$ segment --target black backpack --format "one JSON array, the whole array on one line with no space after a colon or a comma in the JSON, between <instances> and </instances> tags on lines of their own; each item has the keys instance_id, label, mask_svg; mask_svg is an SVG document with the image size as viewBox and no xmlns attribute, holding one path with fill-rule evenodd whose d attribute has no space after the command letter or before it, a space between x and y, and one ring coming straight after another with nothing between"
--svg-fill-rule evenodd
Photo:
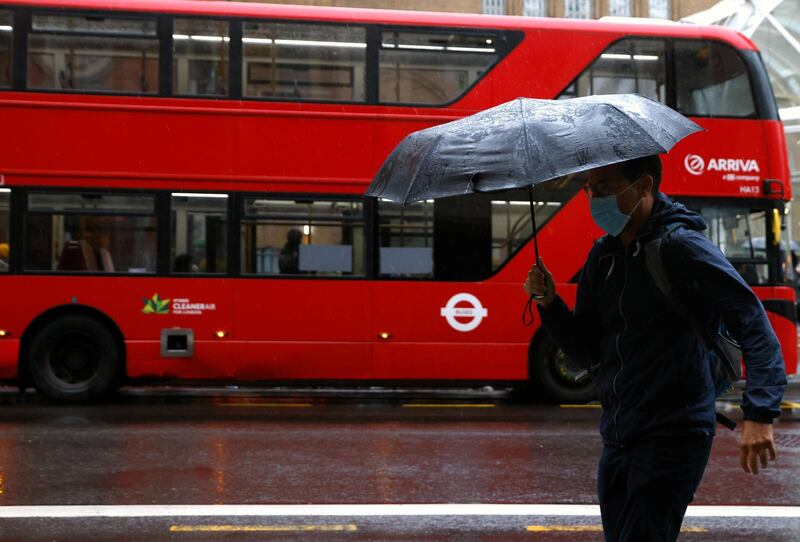
<instances>
[{"instance_id":1,"label":"black backpack","mask_svg":"<svg viewBox=\"0 0 800 542\"><path fill-rule=\"evenodd\" d=\"M732 390L733 384L742 379L741 366L741 348L737 341L730 335L723 321L717 331L713 336L699 324L674 292L673 288L662 262L661 248L662 242L678 229L682 228L684 224L672 224L663 231L661 235L647 242L644 246L647 269L656 286L676 313L689 321L695 332L705 345L707 350L717 397ZM717 421L732 430L736 428L736 422L717 411Z\"/></svg>"}]
</instances>

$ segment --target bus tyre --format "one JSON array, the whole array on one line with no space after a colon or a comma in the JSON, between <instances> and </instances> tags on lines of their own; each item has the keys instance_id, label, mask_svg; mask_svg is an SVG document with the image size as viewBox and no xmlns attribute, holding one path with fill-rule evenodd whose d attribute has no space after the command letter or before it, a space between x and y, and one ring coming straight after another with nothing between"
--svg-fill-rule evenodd
<instances>
[{"instance_id":1,"label":"bus tyre","mask_svg":"<svg viewBox=\"0 0 800 542\"><path fill-rule=\"evenodd\" d=\"M97 401L106 397L117 388L121 379L122 361L120 346L111 330L97 320L88 316L75 314L58 318L45 324L35 335L30 344L27 361L30 378L38 392L49 398L59 401L76 403Z\"/></svg>"},{"instance_id":2,"label":"bus tyre","mask_svg":"<svg viewBox=\"0 0 800 542\"><path fill-rule=\"evenodd\" d=\"M534 340L529 351L529 371L531 387L546 400L559 404L584 404L596 398L594 383L591 378L586 378L577 384L574 378L582 369L569 359L546 332L542 331Z\"/></svg>"}]
</instances>

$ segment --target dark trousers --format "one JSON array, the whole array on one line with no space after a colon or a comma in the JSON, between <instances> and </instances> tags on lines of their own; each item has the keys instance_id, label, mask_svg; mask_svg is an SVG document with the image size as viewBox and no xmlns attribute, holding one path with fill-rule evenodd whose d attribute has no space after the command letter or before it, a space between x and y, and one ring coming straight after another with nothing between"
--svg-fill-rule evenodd
<instances>
[{"instance_id":1,"label":"dark trousers","mask_svg":"<svg viewBox=\"0 0 800 542\"><path fill-rule=\"evenodd\" d=\"M605 445L599 462L598 491L604 533L606 542L672 542L677 539L685 512L702 478L710 453L713 436L692 436L651 438L625 447Z\"/></svg>"}]
</instances>

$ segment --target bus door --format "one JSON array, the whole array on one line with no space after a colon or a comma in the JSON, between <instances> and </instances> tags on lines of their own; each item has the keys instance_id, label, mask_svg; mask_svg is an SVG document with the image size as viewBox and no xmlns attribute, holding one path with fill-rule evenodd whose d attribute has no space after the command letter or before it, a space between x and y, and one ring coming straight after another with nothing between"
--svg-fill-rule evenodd
<instances>
[{"instance_id":1,"label":"bus door","mask_svg":"<svg viewBox=\"0 0 800 542\"><path fill-rule=\"evenodd\" d=\"M527 188L495 194L475 194L403 206L378 200L377 220L378 278L374 286L373 328L376 377L380 379L525 380L528 372L528 349L532 330L522 325L520 316L525 297L519 282L532 258L518 253L531 238L530 202ZM537 224L544 225L578 192L580 181L566 180L547 188L537 189ZM499 273L512 263L517 267L513 273Z\"/></svg>"},{"instance_id":2,"label":"bus door","mask_svg":"<svg viewBox=\"0 0 800 542\"><path fill-rule=\"evenodd\" d=\"M262 195L243 198L241 224L241 278L236 281L234 329L235 358L241 377L274 380L316 379L372 379L368 325L370 317L369 284L366 280L366 250L363 202L360 198L323 197L274 197Z\"/></svg>"}]
</instances>

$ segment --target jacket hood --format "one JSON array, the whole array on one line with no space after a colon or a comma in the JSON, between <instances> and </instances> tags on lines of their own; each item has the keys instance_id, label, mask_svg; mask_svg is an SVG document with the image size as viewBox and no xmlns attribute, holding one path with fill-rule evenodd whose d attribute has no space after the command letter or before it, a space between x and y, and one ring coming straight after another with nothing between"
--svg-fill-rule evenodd
<instances>
[{"instance_id":1,"label":"jacket hood","mask_svg":"<svg viewBox=\"0 0 800 542\"><path fill-rule=\"evenodd\" d=\"M688 229L698 231L702 231L707 228L707 224L700 214L689 210L682 204L677 202L673 202L669 197L659 192L654 203L652 213L650 218L643 228L643 233L649 230L661 229L676 223L682 224Z\"/></svg>"}]
</instances>

